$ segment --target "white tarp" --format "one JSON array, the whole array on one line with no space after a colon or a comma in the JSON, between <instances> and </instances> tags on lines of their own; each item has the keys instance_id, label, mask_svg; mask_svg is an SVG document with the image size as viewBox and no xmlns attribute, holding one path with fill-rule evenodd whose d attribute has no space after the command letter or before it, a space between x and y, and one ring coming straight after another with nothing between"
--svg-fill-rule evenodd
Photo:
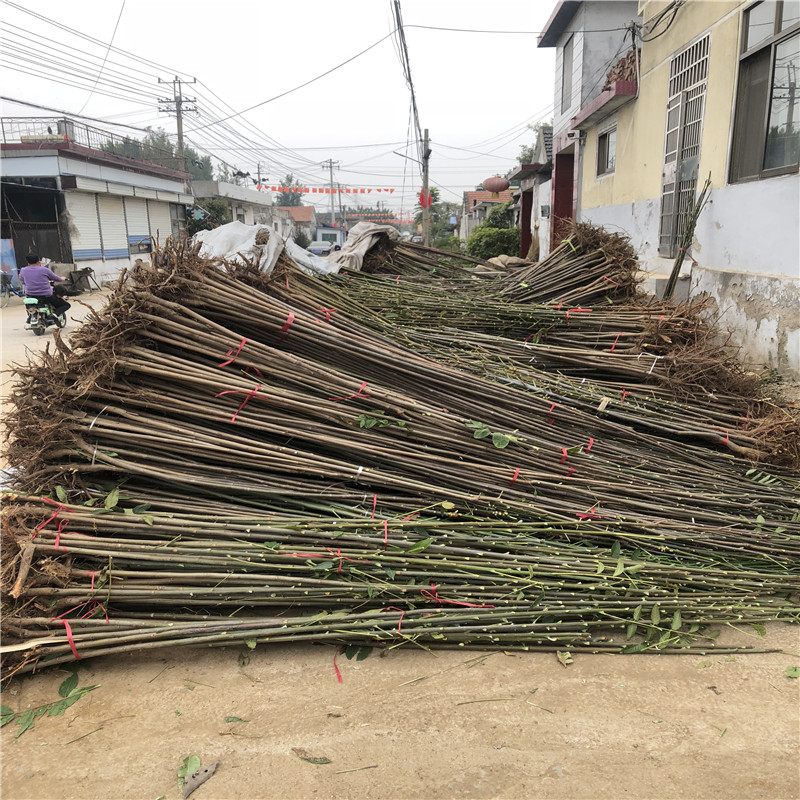
<instances>
[{"instance_id":1,"label":"white tarp","mask_svg":"<svg viewBox=\"0 0 800 800\"><path fill-rule=\"evenodd\" d=\"M376 244L382 235L386 235L391 241L400 241L401 237L397 229L391 226L365 222L359 222L350 230L347 241L341 251L334 252L328 257L327 261L355 270L360 270L366 253Z\"/></svg>"},{"instance_id":2,"label":"white tarp","mask_svg":"<svg viewBox=\"0 0 800 800\"><path fill-rule=\"evenodd\" d=\"M302 270L310 274L327 274L339 272L339 265L318 257L301 248L291 239L285 242L279 234L268 226L258 225L248 225L235 221L209 231L200 231L194 235L194 240L201 243L200 255L209 258L219 258L243 264L245 260L258 264L260 270L268 274L272 271L281 252L285 250L288 257ZM259 231L265 231L268 237L266 244L256 244L256 238Z\"/></svg>"}]
</instances>

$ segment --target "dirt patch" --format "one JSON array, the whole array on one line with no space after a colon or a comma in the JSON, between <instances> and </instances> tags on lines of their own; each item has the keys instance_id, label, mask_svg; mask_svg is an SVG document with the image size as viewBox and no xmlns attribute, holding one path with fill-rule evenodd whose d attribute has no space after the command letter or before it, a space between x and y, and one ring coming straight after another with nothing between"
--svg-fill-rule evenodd
<instances>
[{"instance_id":1,"label":"dirt patch","mask_svg":"<svg viewBox=\"0 0 800 800\"><path fill-rule=\"evenodd\" d=\"M16 724L3 728L2 793L6 800L179 798L176 773L184 757L196 753L205 764L219 760L218 772L192 795L196 800L237 798L301 800L308 798L593 798L602 797L789 800L800 797L798 769L798 680L786 677L785 667L799 662L797 655L617 656L579 654L567 669L552 654L515 654L444 651L434 655L416 650L398 650L358 662L337 656L343 683L338 684L333 662L334 648L319 646L258 647L242 668L238 648L153 652L123 659L101 658L79 670L81 685L100 684L60 717L37 719L36 727L15 740ZM55 671L15 682L3 694L3 703L18 711L54 700L67 671ZM774 622L759 644L799 653L799 628ZM300 760L293 747L332 762L320 766ZM246 721L226 724L226 716Z\"/></svg>"}]
</instances>

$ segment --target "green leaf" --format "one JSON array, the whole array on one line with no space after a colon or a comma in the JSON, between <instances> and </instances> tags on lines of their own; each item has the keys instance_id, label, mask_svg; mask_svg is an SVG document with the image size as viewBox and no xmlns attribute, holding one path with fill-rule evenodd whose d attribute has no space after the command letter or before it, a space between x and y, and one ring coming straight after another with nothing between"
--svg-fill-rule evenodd
<instances>
[{"instance_id":1,"label":"green leaf","mask_svg":"<svg viewBox=\"0 0 800 800\"><path fill-rule=\"evenodd\" d=\"M473 429L477 429L481 428L486 427L484 423L473 421L471 420L465 423L467 428Z\"/></svg>"},{"instance_id":2,"label":"green leaf","mask_svg":"<svg viewBox=\"0 0 800 800\"><path fill-rule=\"evenodd\" d=\"M73 690L77 687L79 679L77 673L73 673L62 682L58 689L58 693L60 697L64 698L68 697Z\"/></svg>"},{"instance_id":3,"label":"green leaf","mask_svg":"<svg viewBox=\"0 0 800 800\"><path fill-rule=\"evenodd\" d=\"M314 563L312 570L328 570L333 568L334 564L334 560L325 560Z\"/></svg>"},{"instance_id":4,"label":"green leaf","mask_svg":"<svg viewBox=\"0 0 800 800\"><path fill-rule=\"evenodd\" d=\"M146 511L151 507L151 503L145 503L134 506L132 510L134 514L140 515Z\"/></svg>"},{"instance_id":5,"label":"green leaf","mask_svg":"<svg viewBox=\"0 0 800 800\"><path fill-rule=\"evenodd\" d=\"M14 738L17 739L27 731L34 727L35 713L33 710L28 710L18 717L17 722L19 729Z\"/></svg>"},{"instance_id":6,"label":"green leaf","mask_svg":"<svg viewBox=\"0 0 800 800\"><path fill-rule=\"evenodd\" d=\"M765 523L765 519L762 515L758 514L756 518L756 522L759 524L763 524Z\"/></svg>"},{"instance_id":7,"label":"green leaf","mask_svg":"<svg viewBox=\"0 0 800 800\"><path fill-rule=\"evenodd\" d=\"M679 609L674 612L672 621L670 627L673 631L680 629L682 622L681 613Z\"/></svg>"},{"instance_id":8,"label":"green leaf","mask_svg":"<svg viewBox=\"0 0 800 800\"><path fill-rule=\"evenodd\" d=\"M147 524L151 526L153 525L154 520L152 516L146 515L142 515L142 520Z\"/></svg>"},{"instance_id":9,"label":"green leaf","mask_svg":"<svg viewBox=\"0 0 800 800\"><path fill-rule=\"evenodd\" d=\"M360 648L358 645L348 645L343 647L343 649L339 652L343 652L347 659L350 660L356 656Z\"/></svg>"},{"instance_id":10,"label":"green leaf","mask_svg":"<svg viewBox=\"0 0 800 800\"><path fill-rule=\"evenodd\" d=\"M633 619L638 621L640 619L643 608L643 607L644 606L640 605L634 609L633 615Z\"/></svg>"},{"instance_id":11,"label":"green leaf","mask_svg":"<svg viewBox=\"0 0 800 800\"><path fill-rule=\"evenodd\" d=\"M485 438L489 436L491 432L488 427L484 427L476 430L475 429L474 436L475 439L480 439Z\"/></svg>"},{"instance_id":12,"label":"green leaf","mask_svg":"<svg viewBox=\"0 0 800 800\"><path fill-rule=\"evenodd\" d=\"M201 768L201 761L199 757L195 755L190 755L184 759L177 773L179 789L182 789L187 778Z\"/></svg>"},{"instance_id":13,"label":"green leaf","mask_svg":"<svg viewBox=\"0 0 800 800\"><path fill-rule=\"evenodd\" d=\"M638 627L636 623L629 623L626 627L626 639L630 640L635 634Z\"/></svg>"},{"instance_id":14,"label":"green leaf","mask_svg":"<svg viewBox=\"0 0 800 800\"><path fill-rule=\"evenodd\" d=\"M332 763L332 761L325 757L317 757L300 756L301 760L311 764L320 765L324 765Z\"/></svg>"},{"instance_id":15,"label":"green leaf","mask_svg":"<svg viewBox=\"0 0 800 800\"><path fill-rule=\"evenodd\" d=\"M796 678L794 679L800 678L800 666L787 666L785 672L786 676L790 678Z\"/></svg>"},{"instance_id":16,"label":"green leaf","mask_svg":"<svg viewBox=\"0 0 800 800\"><path fill-rule=\"evenodd\" d=\"M641 652L648 648L648 643L636 643L638 644L627 645L620 650L621 654L629 654Z\"/></svg>"},{"instance_id":17,"label":"green leaf","mask_svg":"<svg viewBox=\"0 0 800 800\"><path fill-rule=\"evenodd\" d=\"M63 503L67 501L67 493L63 486L59 485L55 487L55 492L57 497L59 501Z\"/></svg>"},{"instance_id":18,"label":"green leaf","mask_svg":"<svg viewBox=\"0 0 800 800\"><path fill-rule=\"evenodd\" d=\"M619 557L621 550L621 546L619 541L615 541L611 548L610 554L613 559Z\"/></svg>"},{"instance_id":19,"label":"green leaf","mask_svg":"<svg viewBox=\"0 0 800 800\"><path fill-rule=\"evenodd\" d=\"M361 646L356 656L356 661L362 661L368 657L372 651L372 647L368 646Z\"/></svg>"},{"instance_id":20,"label":"green leaf","mask_svg":"<svg viewBox=\"0 0 800 800\"><path fill-rule=\"evenodd\" d=\"M604 570L604 566L602 562L598 562L597 565L596 574L602 574Z\"/></svg>"},{"instance_id":21,"label":"green leaf","mask_svg":"<svg viewBox=\"0 0 800 800\"><path fill-rule=\"evenodd\" d=\"M650 617L651 621L654 625L658 625L661 619L660 610L658 603L656 603L652 608Z\"/></svg>"},{"instance_id":22,"label":"green leaf","mask_svg":"<svg viewBox=\"0 0 800 800\"><path fill-rule=\"evenodd\" d=\"M761 624L757 623L749 623L752 628L762 637L766 636L767 631L765 627Z\"/></svg>"},{"instance_id":23,"label":"green leaf","mask_svg":"<svg viewBox=\"0 0 800 800\"><path fill-rule=\"evenodd\" d=\"M423 551L429 547L433 542L433 538L428 538L423 540L416 542L408 548L407 553L418 553Z\"/></svg>"},{"instance_id":24,"label":"green leaf","mask_svg":"<svg viewBox=\"0 0 800 800\"><path fill-rule=\"evenodd\" d=\"M3 705L0 708L0 728L11 722L14 718L16 714L10 707Z\"/></svg>"},{"instance_id":25,"label":"green leaf","mask_svg":"<svg viewBox=\"0 0 800 800\"><path fill-rule=\"evenodd\" d=\"M440 504L442 509L447 510L451 510L455 508L455 504L449 501L445 501Z\"/></svg>"},{"instance_id":26,"label":"green leaf","mask_svg":"<svg viewBox=\"0 0 800 800\"><path fill-rule=\"evenodd\" d=\"M507 435L500 433L493 433L492 436L492 444L498 449L503 449L508 446L511 440Z\"/></svg>"},{"instance_id":27,"label":"green leaf","mask_svg":"<svg viewBox=\"0 0 800 800\"><path fill-rule=\"evenodd\" d=\"M624 563L622 558L619 558L614 572L612 577L617 577L624 572Z\"/></svg>"},{"instance_id":28,"label":"green leaf","mask_svg":"<svg viewBox=\"0 0 800 800\"><path fill-rule=\"evenodd\" d=\"M247 721L243 719L236 716L226 716L224 721L227 723L240 723L245 722Z\"/></svg>"},{"instance_id":29,"label":"green leaf","mask_svg":"<svg viewBox=\"0 0 800 800\"><path fill-rule=\"evenodd\" d=\"M244 640L244 644L249 648L247 649L253 650L256 648L257 642L255 638L249 638Z\"/></svg>"},{"instance_id":30,"label":"green leaf","mask_svg":"<svg viewBox=\"0 0 800 800\"><path fill-rule=\"evenodd\" d=\"M394 579L396 575L396 571L385 567L384 571L387 576L390 580Z\"/></svg>"},{"instance_id":31,"label":"green leaf","mask_svg":"<svg viewBox=\"0 0 800 800\"><path fill-rule=\"evenodd\" d=\"M558 660L565 668L574 662L570 653L566 651L557 651L556 655Z\"/></svg>"},{"instance_id":32,"label":"green leaf","mask_svg":"<svg viewBox=\"0 0 800 800\"><path fill-rule=\"evenodd\" d=\"M107 495L104 501L104 508L108 509L112 509L116 507L118 503L120 491L118 486Z\"/></svg>"}]
</instances>

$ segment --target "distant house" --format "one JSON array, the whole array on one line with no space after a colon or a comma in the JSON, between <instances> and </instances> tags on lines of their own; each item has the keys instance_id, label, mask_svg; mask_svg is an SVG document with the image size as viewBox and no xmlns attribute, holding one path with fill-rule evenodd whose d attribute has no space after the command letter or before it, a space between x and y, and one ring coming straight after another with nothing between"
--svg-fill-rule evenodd
<instances>
[{"instance_id":1,"label":"distant house","mask_svg":"<svg viewBox=\"0 0 800 800\"><path fill-rule=\"evenodd\" d=\"M228 182L211 180L213 181L193 181L193 187L194 193L201 208L203 198L213 198L224 201L229 207L232 221L239 221L249 225L259 224L270 225L273 219L271 194Z\"/></svg>"},{"instance_id":2,"label":"distant house","mask_svg":"<svg viewBox=\"0 0 800 800\"><path fill-rule=\"evenodd\" d=\"M174 164L174 156L166 153L162 163L152 148L139 158L135 142L66 118L3 118L0 169L3 185L2 212L2 239L12 239L18 267L25 263L25 256L31 252L57 262L93 268L98 280L114 278L121 270L152 250L154 240L161 242L185 229L186 207L194 198L183 189L189 175L164 164Z\"/></svg>"},{"instance_id":3,"label":"distant house","mask_svg":"<svg viewBox=\"0 0 800 800\"><path fill-rule=\"evenodd\" d=\"M535 239L534 255L541 259L549 253L552 153L552 126L548 125L537 126L532 163L520 165L508 175L509 181L519 181L519 189L514 192L519 194L520 257L528 256Z\"/></svg>"},{"instance_id":4,"label":"distant house","mask_svg":"<svg viewBox=\"0 0 800 800\"><path fill-rule=\"evenodd\" d=\"M293 238L296 238L300 232L307 237L309 241L314 241L316 224L316 212L314 206L290 206L289 212L293 225Z\"/></svg>"},{"instance_id":5,"label":"distant house","mask_svg":"<svg viewBox=\"0 0 800 800\"><path fill-rule=\"evenodd\" d=\"M512 200L512 192L508 190L495 194L491 192L482 190L478 190L463 193L459 233L459 238L466 239L474 229L484 221L487 213L492 207Z\"/></svg>"},{"instance_id":6,"label":"distant house","mask_svg":"<svg viewBox=\"0 0 800 800\"><path fill-rule=\"evenodd\" d=\"M727 2L639 2L644 35L640 52L630 51L599 76L597 91L576 93L576 102L566 107L554 126L553 214L591 221L629 234L653 290L660 291L680 249L686 211L708 176L711 181L710 202L703 208L684 267L684 295L713 297L745 360L790 374L800 374L800 236L800 90L800 13L797 2L734 0ZM582 28L614 28L627 17L613 6L626 6L629 22L638 4L595 2L559 3L539 44L558 47L558 64L566 60L567 40ZM618 32L619 47L624 48L623 32Z\"/></svg>"}]
</instances>

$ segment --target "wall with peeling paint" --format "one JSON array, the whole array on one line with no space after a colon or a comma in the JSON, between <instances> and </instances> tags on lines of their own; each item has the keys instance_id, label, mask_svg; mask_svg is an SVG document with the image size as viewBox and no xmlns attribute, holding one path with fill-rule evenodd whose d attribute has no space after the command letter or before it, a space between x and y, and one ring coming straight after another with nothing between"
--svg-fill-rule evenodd
<instances>
[{"instance_id":1,"label":"wall with peeling paint","mask_svg":"<svg viewBox=\"0 0 800 800\"><path fill-rule=\"evenodd\" d=\"M800 278L790 280L783 276L719 270L694 266L691 272L691 296L706 294L714 298L718 307L721 327L731 331L733 340L742 347L742 358L756 368L763 367L775 370L788 377L800 378Z\"/></svg>"}]
</instances>

